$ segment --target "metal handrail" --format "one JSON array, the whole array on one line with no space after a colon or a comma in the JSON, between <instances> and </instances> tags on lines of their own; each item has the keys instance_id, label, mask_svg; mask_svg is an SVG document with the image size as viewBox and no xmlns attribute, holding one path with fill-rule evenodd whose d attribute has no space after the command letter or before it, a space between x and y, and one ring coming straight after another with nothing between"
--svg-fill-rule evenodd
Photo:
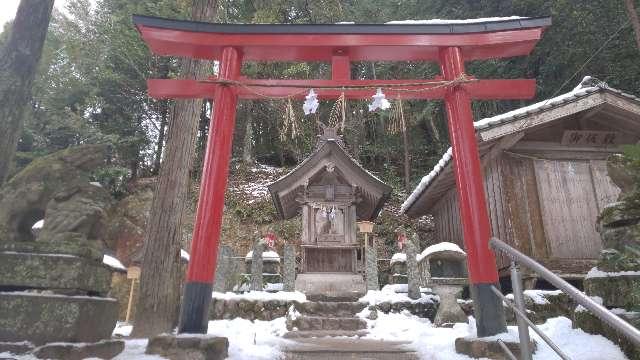
<instances>
[{"instance_id":1,"label":"metal handrail","mask_svg":"<svg viewBox=\"0 0 640 360\"><path fill-rule=\"evenodd\" d=\"M491 290L509 306L514 312L520 323L520 319L524 321L524 323L533 329L563 360L571 360L542 330L529 319L524 312L515 305L512 304L495 286L491 286ZM525 360L531 359L531 351L529 347L529 343L528 328L522 329L519 323L519 330L521 354L521 358Z\"/></svg>"},{"instance_id":2,"label":"metal handrail","mask_svg":"<svg viewBox=\"0 0 640 360\"><path fill-rule=\"evenodd\" d=\"M590 311L596 316L628 339L637 346L640 346L640 331L613 313L555 274L531 258L525 255L497 238L491 238L490 245L495 249L503 252L523 266L533 271L557 288L563 291L579 304Z\"/></svg>"}]
</instances>

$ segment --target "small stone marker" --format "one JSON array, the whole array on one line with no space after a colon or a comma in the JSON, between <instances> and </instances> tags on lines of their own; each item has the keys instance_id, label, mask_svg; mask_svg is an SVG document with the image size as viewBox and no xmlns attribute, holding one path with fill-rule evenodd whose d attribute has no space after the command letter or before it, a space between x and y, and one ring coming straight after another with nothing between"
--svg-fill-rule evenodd
<instances>
[{"instance_id":1,"label":"small stone marker","mask_svg":"<svg viewBox=\"0 0 640 360\"><path fill-rule=\"evenodd\" d=\"M213 290L217 292L225 292L227 287L226 284L230 269L231 263L231 258L233 251L230 247L225 245L220 247L220 250L218 254L217 267L215 275L214 285Z\"/></svg>"},{"instance_id":2,"label":"small stone marker","mask_svg":"<svg viewBox=\"0 0 640 360\"><path fill-rule=\"evenodd\" d=\"M255 244L253 250L251 268L251 282L250 291L263 291L263 254L265 247L265 245L260 238Z\"/></svg>"},{"instance_id":3,"label":"small stone marker","mask_svg":"<svg viewBox=\"0 0 640 360\"><path fill-rule=\"evenodd\" d=\"M285 291L295 291L295 284L296 272L295 268L296 264L295 255L295 248L293 244L286 244L284 248L284 263L283 276L284 274L283 289Z\"/></svg>"},{"instance_id":4,"label":"small stone marker","mask_svg":"<svg viewBox=\"0 0 640 360\"><path fill-rule=\"evenodd\" d=\"M414 242L415 236L411 241L407 241L406 248L406 256L408 292L409 298L414 299L419 299L421 295L419 287L419 273L416 256L416 246Z\"/></svg>"},{"instance_id":5,"label":"small stone marker","mask_svg":"<svg viewBox=\"0 0 640 360\"><path fill-rule=\"evenodd\" d=\"M365 245L366 253L365 252L366 265L365 269L366 275L366 282L367 290L379 290L378 275L377 253L376 242L371 246Z\"/></svg>"}]
</instances>

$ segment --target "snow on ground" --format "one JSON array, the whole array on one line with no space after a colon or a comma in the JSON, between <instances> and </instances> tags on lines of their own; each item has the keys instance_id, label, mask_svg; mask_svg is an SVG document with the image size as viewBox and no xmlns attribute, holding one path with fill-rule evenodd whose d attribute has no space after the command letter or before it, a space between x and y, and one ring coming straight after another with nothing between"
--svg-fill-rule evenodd
<instances>
[{"instance_id":1,"label":"snow on ground","mask_svg":"<svg viewBox=\"0 0 640 360\"><path fill-rule=\"evenodd\" d=\"M230 320L222 320L208 321L208 335L223 336L229 338L229 360L270 360L280 358L280 348L290 340L282 339L283 334L287 332L284 317L269 321L251 321L238 318ZM163 360L163 357L144 354L148 340L146 339L125 340L125 350L113 360ZM120 330L129 326L121 324ZM114 335L119 331L117 327ZM31 360L21 358L18 360Z\"/></svg>"},{"instance_id":2,"label":"snow on ground","mask_svg":"<svg viewBox=\"0 0 640 360\"><path fill-rule=\"evenodd\" d=\"M256 164L248 170L252 173L251 181L239 181L236 179L231 178L229 182L229 191L242 194L246 197L246 201L250 204L260 200L265 199L269 195L268 186L269 185L280 177L286 169L256 163Z\"/></svg>"},{"instance_id":3,"label":"snow on ground","mask_svg":"<svg viewBox=\"0 0 640 360\"><path fill-rule=\"evenodd\" d=\"M277 359L280 354L279 348L290 341L281 337L286 331L285 318L281 317L270 321L261 321L257 320L253 321L238 318L231 320L217 320L209 322L208 334L229 337L229 360L258 360L263 359L268 360Z\"/></svg>"},{"instance_id":4,"label":"snow on ground","mask_svg":"<svg viewBox=\"0 0 640 360\"><path fill-rule=\"evenodd\" d=\"M404 312L386 314L379 312L377 320L367 320L369 333L365 338L396 341L410 341L422 359L437 360L467 360L471 358L455 353L455 339L461 337L475 337L475 325L472 316L469 324L458 323L452 328L435 328L428 319L420 318L405 311ZM627 359L619 348L610 341L599 335L590 335L579 329L573 329L570 320L564 317L550 319L539 327L572 359L591 360L622 360ZM560 359L547 344L531 330L530 335L538 343L538 349L533 358L537 360ZM517 326L509 326L507 334L499 336L503 339L517 339ZM368 308L358 315L365 317Z\"/></svg>"},{"instance_id":5,"label":"snow on ground","mask_svg":"<svg viewBox=\"0 0 640 360\"><path fill-rule=\"evenodd\" d=\"M592 278L610 277L621 276L638 276L640 275L640 271L633 271L611 272L607 272L600 270L596 267L593 267L587 274L585 278L585 279Z\"/></svg>"},{"instance_id":6,"label":"snow on ground","mask_svg":"<svg viewBox=\"0 0 640 360\"><path fill-rule=\"evenodd\" d=\"M241 294L237 294L232 292L223 293L217 292L212 292L212 297L216 299L231 300L258 300L265 301L274 300L289 301L306 302L306 296L302 293L298 291L290 292L286 292L282 291L278 292L254 291L251 291L246 293Z\"/></svg>"},{"instance_id":7,"label":"snow on ground","mask_svg":"<svg viewBox=\"0 0 640 360\"><path fill-rule=\"evenodd\" d=\"M549 302L546 297L549 296L558 296L563 292L560 290L535 290L526 290L523 292L524 296L529 298L536 304L540 305L544 305L549 304ZM514 300L513 294L506 294L506 298L510 300Z\"/></svg>"},{"instance_id":8,"label":"snow on ground","mask_svg":"<svg viewBox=\"0 0 640 360\"><path fill-rule=\"evenodd\" d=\"M374 305L386 302L395 303L401 302L422 303L431 303L439 300L438 295L426 294L421 292L421 298L414 300L408 297L406 292L396 292L399 290L392 286L386 285L380 291L370 290L361 298L357 301L368 303ZM421 291L430 289L421 289Z\"/></svg>"}]
</instances>

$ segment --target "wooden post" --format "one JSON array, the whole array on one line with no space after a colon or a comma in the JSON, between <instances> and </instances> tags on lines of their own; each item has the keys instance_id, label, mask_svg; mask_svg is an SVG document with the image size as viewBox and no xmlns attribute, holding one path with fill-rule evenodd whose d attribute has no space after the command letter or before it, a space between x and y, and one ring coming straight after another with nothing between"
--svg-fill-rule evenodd
<instances>
[{"instance_id":1,"label":"wooden post","mask_svg":"<svg viewBox=\"0 0 640 360\"><path fill-rule=\"evenodd\" d=\"M232 86L225 85L219 87L215 93L214 106L203 167L202 178L190 255L191 253L180 316L179 333L206 333L209 307L216 264L224 204L224 197L227 181L238 97ZM235 80L239 77L242 60L241 52L233 47L224 47L219 65L219 79Z\"/></svg>"},{"instance_id":2,"label":"wooden post","mask_svg":"<svg viewBox=\"0 0 640 360\"><path fill-rule=\"evenodd\" d=\"M505 315L501 300L491 291L491 286L499 287L495 256L488 246L491 232L483 181L483 177L473 122L470 96L463 87L458 86L447 90L445 97L445 104L448 115L448 126L452 146L454 170L458 194L464 242L467 253L468 270L470 279L470 288L474 304L477 332L478 337L492 336L506 331ZM454 80L465 75L464 60L461 47L447 47L440 50L440 63L445 80Z\"/></svg>"},{"instance_id":3,"label":"wooden post","mask_svg":"<svg viewBox=\"0 0 640 360\"><path fill-rule=\"evenodd\" d=\"M133 299L134 289L136 281L140 276L140 268L136 266L132 266L127 269L127 279L131 279L130 293L129 294L128 303L125 320L125 323L129 323L132 305Z\"/></svg>"}]
</instances>

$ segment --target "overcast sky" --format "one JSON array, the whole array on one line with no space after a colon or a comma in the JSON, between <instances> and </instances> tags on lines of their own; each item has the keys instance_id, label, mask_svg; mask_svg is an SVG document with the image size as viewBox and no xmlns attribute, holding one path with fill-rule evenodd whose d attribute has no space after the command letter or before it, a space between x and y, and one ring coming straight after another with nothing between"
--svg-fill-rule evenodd
<instances>
[{"instance_id":1,"label":"overcast sky","mask_svg":"<svg viewBox=\"0 0 640 360\"><path fill-rule=\"evenodd\" d=\"M20 0L0 0L0 32L7 21L12 20L15 16ZM55 6L59 9L63 9L66 4L68 0L55 0Z\"/></svg>"}]
</instances>

